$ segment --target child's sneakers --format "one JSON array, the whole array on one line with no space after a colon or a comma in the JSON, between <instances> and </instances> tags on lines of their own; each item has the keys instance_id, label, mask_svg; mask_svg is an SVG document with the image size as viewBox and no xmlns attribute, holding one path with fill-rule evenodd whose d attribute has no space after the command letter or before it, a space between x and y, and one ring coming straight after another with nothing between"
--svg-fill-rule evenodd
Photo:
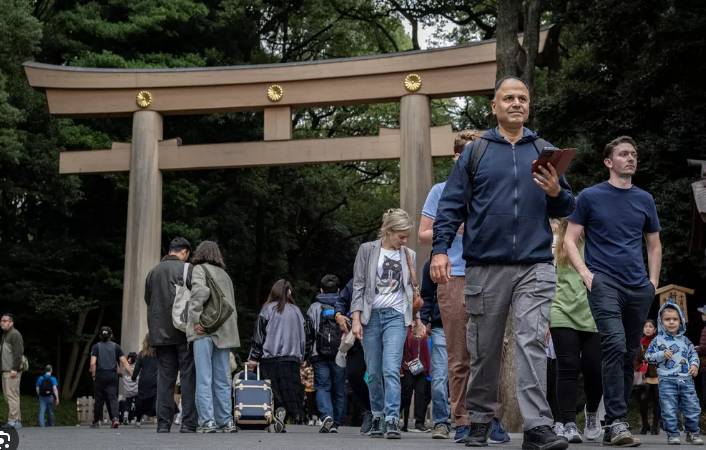
<instances>
[{"instance_id":1,"label":"child's sneakers","mask_svg":"<svg viewBox=\"0 0 706 450\"><path fill-rule=\"evenodd\" d=\"M703 440L700 436L699 434L691 433L687 433L686 438L686 442L691 444L694 445L704 445L704 441Z\"/></svg>"},{"instance_id":2,"label":"child's sneakers","mask_svg":"<svg viewBox=\"0 0 706 450\"><path fill-rule=\"evenodd\" d=\"M680 445L681 443L679 435L675 435L673 436L668 436L667 440L668 445Z\"/></svg>"}]
</instances>

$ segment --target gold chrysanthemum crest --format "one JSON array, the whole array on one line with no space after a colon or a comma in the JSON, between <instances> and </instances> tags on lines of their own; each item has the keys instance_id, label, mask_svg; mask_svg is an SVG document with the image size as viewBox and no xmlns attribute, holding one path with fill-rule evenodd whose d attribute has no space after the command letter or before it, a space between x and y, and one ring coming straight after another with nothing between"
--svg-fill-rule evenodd
<instances>
[{"instance_id":1,"label":"gold chrysanthemum crest","mask_svg":"<svg viewBox=\"0 0 706 450\"><path fill-rule=\"evenodd\" d=\"M404 85L405 89L409 92L416 92L421 88L422 84L422 79L420 75L416 73L411 73L406 76L404 80Z\"/></svg>"},{"instance_id":2,"label":"gold chrysanthemum crest","mask_svg":"<svg viewBox=\"0 0 706 450\"><path fill-rule=\"evenodd\" d=\"M141 91L137 93L136 98L136 104L141 108L146 108L150 106L153 100L153 98L152 94L148 91Z\"/></svg>"},{"instance_id":3,"label":"gold chrysanthemum crest","mask_svg":"<svg viewBox=\"0 0 706 450\"><path fill-rule=\"evenodd\" d=\"M284 92L283 88L279 85L277 84L273 84L268 87L267 92L267 96L269 100L273 102L277 102L281 100L283 96Z\"/></svg>"}]
</instances>

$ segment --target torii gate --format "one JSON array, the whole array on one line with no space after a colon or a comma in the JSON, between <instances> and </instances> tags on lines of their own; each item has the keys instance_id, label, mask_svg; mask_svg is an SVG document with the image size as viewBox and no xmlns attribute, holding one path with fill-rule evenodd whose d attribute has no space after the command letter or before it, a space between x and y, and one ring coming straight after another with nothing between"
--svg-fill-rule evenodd
<instances>
[{"instance_id":1,"label":"torii gate","mask_svg":"<svg viewBox=\"0 0 706 450\"><path fill-rule=\"evenodd\" d=\"M205 68L164 69L105 69L70 67L27 62L24 66L30 86L45 89L50 114L69 117L104 117L133 115L132 143L114 143L109 150L71 151L61 153L59 170L61 174L130 171L122 314L121 343L124 349L137 349L147 329L144 283L147 272L160 260L162 199L162 171L186 170L387 159L400 159L401 207L418 218L432 181L432 156L451 155L454 137L450 126L430 128L430 99L492 93L496 75L496 41L488 40L457 47L362 57L296 63ZM292 140L292 107L385 102L400 101L400 130L381 129L378 136L323 139ZM179 139L163 140L163 115L264 110L264 141L255 142L181 146ZM410 247L418 248L416 233L410 233ZM546 31L540 34L540 52L546 39Z\"/></svg>"}]
</instances>

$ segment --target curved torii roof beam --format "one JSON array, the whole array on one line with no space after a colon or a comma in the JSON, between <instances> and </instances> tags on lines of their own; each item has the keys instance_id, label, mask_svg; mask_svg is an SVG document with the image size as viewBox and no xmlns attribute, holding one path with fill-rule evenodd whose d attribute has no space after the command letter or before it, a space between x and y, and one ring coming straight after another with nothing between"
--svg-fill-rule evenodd
<instances>
[{"instance_id":1,"label":"curved torii roof beam","mask_svg":"<svg viewBox=\"0 0 706 450\"><path fill-rule=\"evenodd\" d=\"M409 93L404 87L404 78L412 72L421 76L422 84L417 93L433 98L486 93L492 90L495 79L496 40L489 40L456 47L361 57L282 64L173 69L100 69L50 65L27 61L24 66L30 86L46 89L50 113L62 116L126 116L142 109L135 103L138 91L149 90L153 101L146 109L165 114L204 114L228 111L258 110L273 106L305 106L384 102L398 99ZM267 88L276 83L283 89L283 97L275 103L267 98ZM546 38L546 31L540 35L540 52Z\"/></svg>"}]
</instances>

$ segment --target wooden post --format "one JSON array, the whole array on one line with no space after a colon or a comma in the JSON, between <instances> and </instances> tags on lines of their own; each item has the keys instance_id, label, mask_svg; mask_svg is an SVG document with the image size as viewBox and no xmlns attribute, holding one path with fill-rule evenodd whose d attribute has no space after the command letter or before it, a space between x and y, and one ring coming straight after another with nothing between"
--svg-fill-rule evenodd
<instances>
[{"instance_id":1,"label":"wooden post","mask_svg":"<svg viewBox=\"0 0 706 450\"><path fill-rule=\"evenodd\" d=\"M130 168L128 210L126 241L122 314L121 343L124 352L139 351L142 340L147 332L146 305L144 299L145 278L150 269L158 263L160 257L162 204L162 177L158 167L159 159L159 142L162 138L163 124L161 115L153 111L137 111L133 117L133 129Z\"/></svg>"},{"instance_id":2,"label":"wooden post","mask_svg":"<svg viewBox=\"0 0 706 450\"><path fill-rule=\"evenodd\" d=\"M264 141L281 140L288 140L292 139L292 124L291 107L287 106L281 107L268 107L264 109Z\"/></svg>"},{"instance_id":3,"label":"wooden post","mask_svg":"<svg viewBox=\"0 0 706 450\"><path fill-rule=\"evenodd\" d=\"M430 129L430 104L427 95L414 94L401 97L400 112L400 132L401 136L400 167L400 198L401 206L413 219L416 225L410 234L408 242L409 247L417 251L417 271L421 274L421 269L429 255L430 249L429 245L419 245L416 231L422 208L432 184L432 163Z\"/></svg>"}]
</instances>

